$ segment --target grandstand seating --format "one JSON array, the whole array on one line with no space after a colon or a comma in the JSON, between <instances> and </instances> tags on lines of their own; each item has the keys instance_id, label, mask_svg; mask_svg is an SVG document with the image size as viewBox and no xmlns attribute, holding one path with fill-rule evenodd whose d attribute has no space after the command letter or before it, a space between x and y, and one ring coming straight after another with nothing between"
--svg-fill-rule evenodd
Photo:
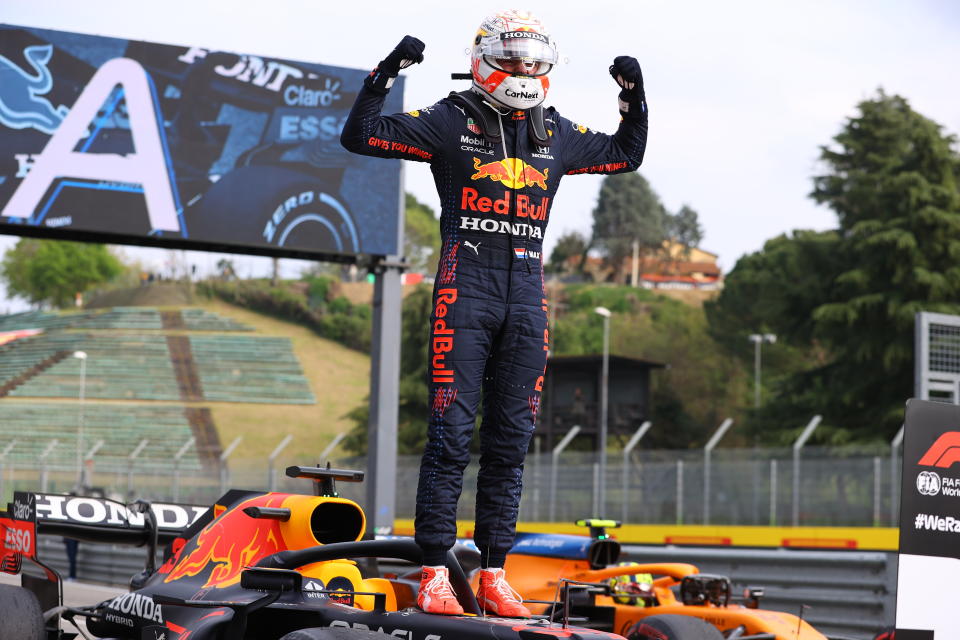
<instances>
[{"instance_id":1,"label":"grandstand seating","mask_svg":"<svg viewBox=\"0 0 960 640\"><path fill-rule=\"evenodd\" d=\"M0 451L16 440L5 462L32 466L54 438L60 442L46 461L51 469L71 469L76 463L77 434L82 412L86 450L102 439L104 444L95 457L98 469L125 470L129 456L143 439L150 440L137 464L169 464L173 456L192 435L197 442L182 461L183 471L216 468L221 446L210 408L197 405L206 402L249 402L283 404L312 404L316 402L288 338L242 334L254 330L250 326L202 309L162 309L138 307L119 307L73 312L30 312L0 317L0 332L39 328L43 332L0 345ZM77 402L81 394L81 360L72 356L77 351L84 351L83 402Z\"/></svg>"},{"instance_id":2,"label":"grandstand seating","mask_svg":"<svg viewBox=\"0 0 960 640\"><path fill-rule=\"evenodd\" d=\"M36 336L16 340L0 347L0 389L6 389L7 385L17 382L17 378L29 373L36 367L50 360L59 353L71 350L75 340L74 336L62 334L47 335L41 334Z\"/></svg>"},{"instance_id":3,"label":"grandstand seating","mask_svg":"<svg viewBox=\"0 0 960 640\"><path fill-rule=\"evenodd\" d=\"M205 399L216 401L297 404L314 404L315 398L295 356L289 338L273 337L218 335L190 336L191 347Z\"/></svg>"},{"instance_id":4,"label":"grandstand seating","mask_svg":"<svg viewBox=\"0 0 960 640\"><path fill-rule=\"evenodd\" d=\"M180 401L181 395L170 359L165 336L160 334L94 333L59 332L49 335L42 335L26 339L42 352L44 343L50 343L50 348L66 348L71 352L81 350L87 353L84 387L84 395L89 398ZM81 377L81 365L79 359L67 357L13 389L9 395L23 397L57 397L76 398L80 395ZM16 348L19 340L8 346Z\"/></svg>"},{"instance_id":5,"label":"grandstand seating","mask_svg":"<svg viewBox=\"0 0 960 640\"><path fill-rule=\"evenodd\" d=\"M315 400L288 338L235 334L252 330L249 326L201 309L168 311L139 307L118 307L109 309L67 313L31 312L0 317L0 331L42 327L44 333L0 346L0 396L51 398L78 398L81 390L80 361L69 356L76 351L87 352L84 392L86 398L159 401L205 401L313 404Z\"/></svg>"},{"instance_id":6,"label":"grandstand seating","mask_svg":"<svg viewBox=\"0 0 960 640\"><path fill-rule=\"evenodd\" d=\"M77 314L66 315L36 311L0 316L0 331L7 331L36 328L48 330L70 327L76 320Z\"/></svg>"},{"instance_id":7,"label":"grandstand seating","mask_svg":"<svg viewBox=\"0 0 960 640\"><path fill-rule=\"evenodd\" d=\"M128 457L143 439L150 440L138 459L158 461L168 464L178 450L193 434L182 406L156 404L136 405L114 403L108 404L86 402L82 405L84 436L84 448L88 451L99 439L104 441L103 447L97 452L96 460L99 465L121 468L127 463ZM81 403L41 403L0 402L0 450L15 439L15 444L7 458L7 462L36 464L40 455L53 439L60 441L48 458L50 466L69 466L75 462ZM185 470L200 468L202 455L194 448L181 459L181 467Z\"/></svg>"},{"instance_id":8,"label":"grandstand seating","mask_svg":"<svg viewBox=\"0 0 960 640\"><path fill-rule=\"evenodd\" d=\"M49 330L60 329L162 329L161 313L157 308L141 307L114 307L107 309L97 309L88 311L59 313L34 311L4 316L0 316L0 331L33 328ZM229 332L234 331L251 331L252 327L201 309L189 308L179 312L183 317L185 329L190 330Z\"/></svg>"},{"instance_id":9,"label":"grandstand seating","mask_svg":"<svg viewBox=\"0 0 960 640\"><path fill-rule=\"evenodd\" d=\"M181 310L184 323L186 329L193 331L216 331L220 332L235 331L253 331L252 327L201 309L191 308Z\"/></svg>"}]
</instances>

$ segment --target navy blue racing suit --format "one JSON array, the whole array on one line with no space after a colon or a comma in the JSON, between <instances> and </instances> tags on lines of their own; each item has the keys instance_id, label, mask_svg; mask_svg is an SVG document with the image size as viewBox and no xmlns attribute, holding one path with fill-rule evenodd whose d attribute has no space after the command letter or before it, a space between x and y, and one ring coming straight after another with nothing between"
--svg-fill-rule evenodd
<instances>
[{"instance_id":1,"label":"navy blue racing suit","mask_svg":"<svg viewBox=\"0 0 960 640\"><path fill-rule=\"evenodd\" d=\"M363 87L343 129L341 142L352 153L429 162L440 198L442 247L434 289L428 357L429 416L428 439L420 470L415 527L426 565L443 565L446 551L455 544L457 506L481 395L483 400L474 538L485 566L500 566L513 543L521 493L523 463L537 418L549 344L542 264L542 242L553 199L562 176L586 173L617 173L634 171L642 163L647 133L646 107L623 119L613 136L595 132L563 117L552 107L542 110L551 145L537 147L527 134L527 112L519 111L499 116L500 143L489 142L461 104L446 97L428 108L382 117L384 94Z\"/></svg>"}]
</instances>

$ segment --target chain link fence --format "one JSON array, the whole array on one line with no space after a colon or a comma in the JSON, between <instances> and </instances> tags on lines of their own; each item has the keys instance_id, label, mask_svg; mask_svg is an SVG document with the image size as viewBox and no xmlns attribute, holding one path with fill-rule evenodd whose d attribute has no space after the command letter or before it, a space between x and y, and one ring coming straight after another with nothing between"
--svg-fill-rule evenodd
<instances>
[{"instance_id":1,"label":"chain link fence","mask_svg":"<svg viewBox=\"0 0 960 640\"><path fill-rule=\"evenodd\" d=\"M611 454L606 462L606 504L598 505L599 467L594 453L566 452L554 458L549 454L532 454L527 457L520 520L567 522L585 517L607 517L633 524L680 524L842 526L897 526L900 462L889 450L880 446L848 448L805 447L797 461L791 448L714 449L707 466L703 450L633 450L625 464L620 454ZM206 505L220 496L227 487L302 492L308 489L303 481L284 477L285 466L311 463L292 454L279 457L270 468L264 458L253 460L231 459L221 467L216 465L202 469L179 469L168 463L146 459L122 468L88 467L87 474L91 486L116 499L128 500L136 497ZM14 489L68 493L76 486L77 467L53 465L45 469L21 463L0 465L0 500L10 501ZM420 456L401 456L398 461L396 517L413 518ZM478 467L474 461L466 470L457 517L472 521ZM366 497L363 485L340 483L340 494L363 503ZM342 457L332 460L333 466L366 470L366 459Z\"/></svg>"}]
</instances>

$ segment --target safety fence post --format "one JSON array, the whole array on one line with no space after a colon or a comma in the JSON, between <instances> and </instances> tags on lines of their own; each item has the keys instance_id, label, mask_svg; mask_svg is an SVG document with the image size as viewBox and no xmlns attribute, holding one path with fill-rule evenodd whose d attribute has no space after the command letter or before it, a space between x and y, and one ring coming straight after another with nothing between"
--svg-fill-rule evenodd
<instances>
[{"instance_id":1,"label":"safety fence post","mask_svg":"<svg viewBox=\"0 0 960 640\"><path fill-rule=\"evenodd\" d=\"M904 437L904 427L902 424L900 429L892 440L890 446L890 468L891 488L890 493L891 497L890 508L890 526L897 527L899 523L899 498L900 482L898 478L898 464L899 450L902 444Z\"/></svg>"},{"instance_id":2,"label":"safety fence post","mask_svg":"<svg viewBox=\"0 0 960 640\"><path fill-rule=\"evenodd\" d=\"M581 430L580 425L574 425L558 444L553 448L552 452L549 503L549 521L553 523L556 519L556 500L557 482L558 460L561 453Z\"/></svg>"},{"instance_id":3,"label":"safety fence post","mask_svg":"<svg viewBox=\"0 0 960 640\"><path fill-rule=\"evenodd\" d=\"M793 445L793 493L792 516L792 526L799 526L800 502L800 452L802 448L806 443L822 420L822 416L816 414L809 422L800 436Z\"/></svg>"},{"instance_id":4,"label":"safety fence post","mask_svg":"<svg viewBox=\"0 0 960 640\"><path fill-rule=\"evenodd\" d=\"M682 459L678 459L676 462L676 524L680 525L683 524L683 494L684 490L683 483L683 470L684 464Z\"/></svg>"},{"instance_id":5,"label":"safety fence post","mask_svg":"<svg viewBox=\"0 0 960 640\"><path fill-rule=\"evenodd\" d=\"M127 495L129 499L133 500L133 468L135 460L148 444L149 440L144 437L134 449L128 457L127 466Z\"/></svg>"},{"instance_id":6,"label":"safety fence post","mask_svg":"<svg viewBox=\"0 0 960 640\"><path fill-rule=\"evenodd\" d=\"M276 490L276 471L274 467L275 460L282 451L293 439L292 435L287 434L268 457L268 467L267 480L268 490L272 492Z\"/></svg>"},{"instance_id":7,"label":"safety fence post","mask_svg":"<svg viewBox=\"0 0 960 640\"><path fill-rule=\"evenodd\" d=\"M874 504L873 521L873 527L880 527L881 509L881 476L882 462L879 456L873 457L874 480L873 487L873 500Z\"/></svg>"},{"instance_id":8,"label":"safety fence post","mask_svg":"<svg viewBox=\"0 0 960 640\"><path fill-rule=\"evenodd\" d=\"M603 517L602 509L599 505L601 500L600 495L600 481L601 467L598 462L594 462L592 466L592 489L592 509L593 517L599 519Z\"/></svg>"},{"instance_id":9,"label":"safety fence post","mask_svg":"<svg viewBox=\"0 0 960 640\"><path fill-rule=\"evenodd\" d=\"M50 441L40 456L41 469L40 480L41 492L46 493L48 490L48 479L47 458L58 445L60 441L56 438ZM2 496L2 491L0 491L0 496Z\"/></svg>"},{"instance_id":10,"label":"safety fence post","mask_svg":"<svg viewBox=\"0 0 960 640\"><path fill-rule=\"evenodd\" d=\"M226 462L228 458L243 439L242 435L236 437L226 449L222 453L219 459L220 473L220 491L221 495L225 493L230 483L230 475L228 466Z\"/></svg>"},{"instance_id":11,"label":"safety fence post","mask_svg":"<svg viewBox=\"0 0 960 640\"><path fill-rule=\"evenodd\" d=\"M104 440L99 439L93 446L86 455L84 459L83 472L84 475L81 478L80 490L85 490L93 486L93 478L94 458L97 453L105 444Z\"/></svg>"},{"instance_id":12,"label":"safety fence post","mask_svg":"<svg viewBox=\"0 0 960 640\"><path fill-rule=\"evenodd\" d=\"M631 437L628 441L623 450L622 468L622 517L621 519L624 524L628 521L629 467L629 459L633 450L638 444L653 424L649 420L642 423L636 432Z\"/></svg>"},{"instance_id":13,"label":"safety fence post","mask_svg":"<svg viewBox=\"0 0 960 640\"><path fill-rule=\"evenodd\" d=\"M179 468L181 459L194 444L196 440L196 436L191 436L185 442L174 456L174 467L173 478L174 482L173 489L173 502L179 502L180 494L180 479Z\"/></svg>"},{"instance_id":14,"label":"safety fence post","mask_svg":"<svg viewBox=\"0 0 960 640\"><path fill-rule=\"evenodd\" d=\"M319 459L321 465L327 462L330 455L333 451L347 435L346 433L339 433L334 438L320 454Z\"/></svg>"},{"instance_id":15,"label":"safety fence post","mask_svg":"<svg viewBox=\"0 0 960 640\"><path fill-rule=\"evenodd\" d=\"M703 524L710 524L711 491L711 457L712 451L733 424L733 419L728 417L719 426L704 448L704 484L703 507Z\"/></svg>"},{"instance_id":16,"label":"safety fence post","mask_svg":"<svg viewBox=\"0 0 960 640\"><path fill-rule=\"evenodd\" d=\"M778 489L777 482L778 464L776 459L770 459L770 496L769 519L769 526L776 526L777 518L777 493Z\"/></svg>"},{"instance_id":17,"label":"safety fence post","mask_svg":"<svg viewBox=\"0 0 960 640\"><path fill-rule=\"evenodd\" d=\"M0 503L4 503L5 490L4 483L4 476L6 469L6 459L9 454L17 444L17 440L13 438L7 445L0 454ZM11 478L11 484L13 482Z\"/></svg>"},{"instance_id":18,"label":"safety fence post","mask_svg":"<svg viewBox=\"0 0 960 640\"><path fill-rule=\"evenodd\" d=\"M539 509L541 486L541 476L540 478L542 446L541 436L534 436L533 441L533 446L534 452L531 471L532 475L532 515L529 519L532 521L539 521Z\"/></svg>"}]
</instances>

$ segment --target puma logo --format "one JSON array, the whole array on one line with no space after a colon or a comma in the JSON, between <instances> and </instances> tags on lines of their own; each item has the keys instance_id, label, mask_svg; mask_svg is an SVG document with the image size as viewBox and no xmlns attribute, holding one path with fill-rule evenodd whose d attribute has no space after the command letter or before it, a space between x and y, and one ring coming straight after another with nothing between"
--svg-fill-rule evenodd
<instances>
[{"instance_id":1,"label":"puma logo","mask_svg":"<svg viewBox=\"0 0 960 640\"><path fill-rule=\"evenodd\" d=\"M476 243L476 245L473 244L468 241L464 240L463 244L473 250L477 256L479 255L478 248L481 243L480 242Z\"/></svg>"}]
</instances>

